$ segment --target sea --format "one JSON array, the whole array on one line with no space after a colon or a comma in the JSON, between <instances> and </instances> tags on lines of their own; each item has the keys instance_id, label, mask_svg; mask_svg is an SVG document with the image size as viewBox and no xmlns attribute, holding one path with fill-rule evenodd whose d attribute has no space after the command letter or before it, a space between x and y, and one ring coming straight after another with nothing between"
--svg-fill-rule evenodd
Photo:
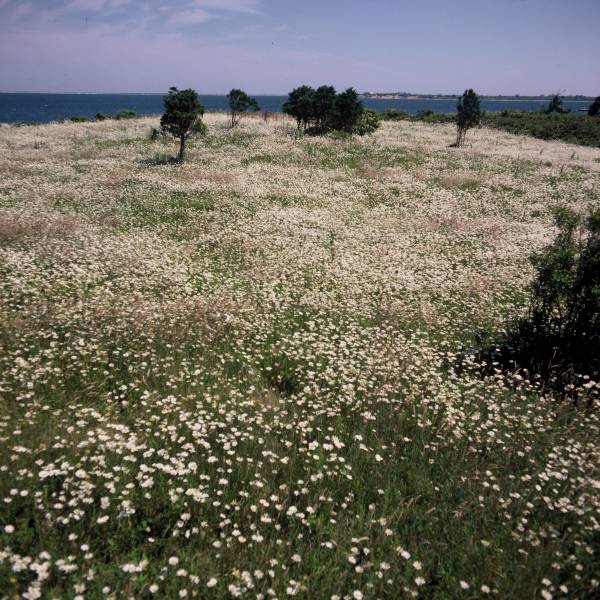
<instances>
[{"instance_id":1,"label":"sea","mask_svg":"<svg viewBox=\"0 0 600 600\"><path fill-rule=\"evenodd\" d=\"M144 115L159 114L163 112L162 94L57 94L35 93L0 93L0 123L48 123L76 116L93 117L99 112L113 117L121 109L129 109ZM366 107L380 112L389 109L397 109L412 114L422 110L431 110L437 113L455 112L457 99L380 99L364 98L363 102ZM482 99L481 104L483 110L492 112L508 109L530 111L540 111L548 104L548 100L524 100L516 98L499 100L493 99ZM287 97L280 95L254 95L262 111L280 112ZM200 99L207 110L227 110L227 97L223 95L201 95ZM564 100L562 105L581 114L586 114L579 109L587 109L591 101L576 101Z\"/></svg>"}]
</instances>

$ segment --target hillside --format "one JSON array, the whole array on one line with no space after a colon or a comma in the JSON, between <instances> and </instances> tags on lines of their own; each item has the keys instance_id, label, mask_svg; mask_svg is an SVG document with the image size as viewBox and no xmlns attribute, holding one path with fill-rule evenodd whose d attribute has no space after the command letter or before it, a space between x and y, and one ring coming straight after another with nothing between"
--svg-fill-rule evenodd
<instances>
[{"instance_id":1,"label":"hillside","mask_svg":"<svg viewBox=\"0 0 600 600\"><path fill-rule=\"evenodd\" d=\"M237 130L228 130L225 115L208 114L209 136L191 144L186 165L169 164L176 143L148 138L156 119L0 128L0 574L3 594L50 598L161 597L336 598L585 598L599 593L600 418L502 376L481 379L463 351L480 331L500 331L507 317L522 312L532 272L527 256L553 239L551 208L566 203L582 213L600 197L600 150L481 129L469 133L466 149L453 149L454 126L386 121L374 136L362 138L298 138L285 117L245 118Z\"/></svg>"}]
</instances>

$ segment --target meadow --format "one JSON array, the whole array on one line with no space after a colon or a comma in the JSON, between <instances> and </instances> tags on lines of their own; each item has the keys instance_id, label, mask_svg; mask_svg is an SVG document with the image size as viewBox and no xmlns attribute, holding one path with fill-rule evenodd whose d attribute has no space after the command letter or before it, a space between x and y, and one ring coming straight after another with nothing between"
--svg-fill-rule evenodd
<instances>
[{"instance_id":1,"label":"meadow","mask_svg":"<svg viewBox=\"0 0 600 600\"><path fill-rule=\"evenodd\" d=\"M0 128L0 597L8 599L219 598L368 600L378 598L599 598L600 592L600 413L559 400L526 381L497 371L483 378L468 349L479 333L501 331L507 318L524 312L533 271L528 256L553 239L552 209L565 204L584 214L600 198L600 149L536 139L487 128L470 131L464 149L449 148L456 136L453 125L387 120L372 137L301 137L286 117L245 117L235 130L228 129L226 114L208 114L208 135L190 144L186 164L171 164L176 143L148 137L158 118Z\"/></svg>"}]
</instances>

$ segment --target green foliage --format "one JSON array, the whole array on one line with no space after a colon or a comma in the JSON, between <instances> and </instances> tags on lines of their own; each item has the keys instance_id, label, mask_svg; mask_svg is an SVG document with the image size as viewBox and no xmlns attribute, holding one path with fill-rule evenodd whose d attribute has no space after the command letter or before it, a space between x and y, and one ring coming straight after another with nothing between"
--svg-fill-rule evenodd
<instances>
[{"instance_id":1,"label":"green foliage","mask_svg":"<svg viewBox=\"0 0 600 600\"><path fill-rule=\"evenodd\" d=\"M359 99L356 91L352 87L337 95L335 104L334 129L351 133L357 125L364 111L362 103Z\"/></svg>"},{"instance_id":2,"label":"green foliage","mask_svg":"<svg viewBox=\"0 0 600 600\"><path fill-rule=\"evenodd\" d=\"M249 111L256 112L260 110L257 100L249 97L243 90L237 89L232 89L227 96L228 98L231 123L232 129L239 122L242 113Z\"/></svg>"},{"instance_id":3,"label":"green foliage","mask_svg":"<svg viewBox=\"0 0 600 600\"><path fill-rule=\"evenodd\" d=\"M313 109L312 118L314 121L314 126L318 129L326 129L332 126L336 109L336 91L334 87L323 85L316 89L313 98Z\"/></svg>"},{"instance_id":4,"label":"green foliage","mask_svg":"<svg viewBox=\"0 0 600 600\"><path fill-rule=\"evenodd\" d=\"M593 209L585 220L568 208L561 207L555 211L555 222L559 230L555 241L531 258L537 274L532 285L528 315L510 324L505 339L494 344L494 350L483 354L488 362L497 362L506 367L524 369L564 395L576 394L589 379L597 381L600 374L600 209Z\"/></svg>"},{"instance_id":5,"label":"green foliage","mask_svg":"<svg viewBox=\"0 0 600 600\"><path fill-rule=\"evenodd\" d=\"M292 90L288 95L288 99L283 106L283 112L291 116L296 119L298 129L306 130L314 116L314 112L315 90L309 86L303 85Z\"/></svg>"},{"instance_id":6,"label":"green foliage","mask_svg":"<svg viewBox=\"0 0 600 600\"><path fill-rule=\"evenodd\" d=\"M570 112L569 110L565 108L562 104L562 100L559 94L555 94L552 98L548 106L545 110L546 114L550 114L555 113L562 114Z\"/></svg>"},{"instance_id":7,"label":"green foliage","mask_svg":"<svg viewBox=\"0 0 600 600\"><path fill-rule=\"evenodd\" d=\"M110 116L103 114L105 113L98 112L97 114L96 112L95 119L98 121L103 121L111 118L110 117Z\"/></svg>"},{"instance_id":8,"label":"green foliage","mask_svg":"<svg viewBox=\"0 0 600 600\"><path fill-rule=\"evenodd\" d=\"M480 100L478 95L471 88L464 92L457 105L457 132L456 147L461 147L464 143L467 132L469 129L480 124L482 117L482 113L480 107Z\"/></svg>"},{"instance_id":9,"label":"green foliage","mask_svg":"<svg viewBox=\"0 0 600 600\"><path fill-rule=\"evenodd\" d=\"M380 115L376 111L365 109L358 122L353 129L353 133L360 135L371 134L375 132L380 127L381 121Z\"/></svg>"},{"instance_id":10,"label":"green foliage","mask_svg":"<svg viewBox=\"0 0 600 600\"><path fill-rule=\"evenodd\" d=\"M185 148L185 142L192 136L206 131L200 119L204 113L204 108L200 102L196 91L192 89L179 90L175 87L171 87L168 94L163 99L165 108L165 112L162 116L160 122L162 132L171 135L180 141L180 146L177 160L181 162L184 158Z\"/></svg>"},{"instance_id":11,"label":"green foliage","mask_svg":"<svg viewBox=\"0 0 600 600\"><path fill-rule=\"evenodd\" d=\"M136 112L129 109L123 109L118 111L115 118L118 120L131 119L136 118L139 116Z\"/></svg>"},{"instance_id":12,"label":"green foliage","mask_svg":"<svg viewBox=\"0 0 600 600\"><path fill-rule=\"evenodd\" d=\"M71 122L79 123L84 122L89 122L93 119L88 118L90 117L82 116L73 116L69 118Z\"/></svg>"},{"instance_id":13,"label":"green foliage","mask_svg":"<svg viewBox=\"0 0 600 600\"><path fill-rule=\"evenodd\" d=\"M288 99L283 106L283 112L295 118L299 129L315 134L337 131L352 133L359 122L364 110L362 103L359 99L357 93L352 87L337 95L335 88L331 86L321 86L315 91L311 86L301 86L289 92Z\"/></svg>"},{"instance_id":14,"label":"green foliage","mask_svg":"<svg viewBox=\"0 0 600 600\"><path fill-rule=\"evenodd\" d=\"M588 115L591 116L599 116L600 114L600 96L598 96L594 101L590 107L588 111Z\"/></svg>"},{"instance_id":15,"label":"green foliage","mask_svg":"<svg viewBox=\"0 0 600 600\"><path fill-rule=\"evenodd\" d=\"M559 114L555 113L549 114L537 112L515 111L504 111L500 113L486 113L483 120L484 125L517 134L528 135L541 139L550 140L557 140L594 147L600 147L600 119L576 113Z\"/></svg>"},{"instance_id":16,"label":"green foliage","mask_svg":"<svg viewBox=\"0 0 600 600\"><path fill-rule=\"evenodd\" d=\"M409 113L395 109L387 109L381 113L380 118L383 120L396 121L405 120L410 117Z\"/></svg>"}]
</instances>

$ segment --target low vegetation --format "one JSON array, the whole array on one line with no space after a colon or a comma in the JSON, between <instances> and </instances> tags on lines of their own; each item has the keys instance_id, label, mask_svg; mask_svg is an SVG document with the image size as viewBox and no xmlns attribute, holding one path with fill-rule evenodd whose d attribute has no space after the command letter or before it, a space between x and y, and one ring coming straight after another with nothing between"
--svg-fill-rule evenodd
<instances>
[{"instance_id":1,"label":"low vegetation","mask_svg":"<svg viewBox=\"0 0 600 600\"><path fill-rule=\"evenodd\" d=\"M468 148L450 148L456 137L455 123L435 126L412 120L384 121L371 136L301 136L292 118L249 114L232 130L227 114L206 114L206 135L187 139L185 163L172 163L173 141L159 132L159 118L0 128L0 581L6 598L314 598L365 599L595 598L599 595L600 414L597 408L598 379L587 379L577 404L498 364L483 373L473 351L480 331L501 332L508 320L530 315L530 291L538 273L528 256L563 256L555 241L562 234L571 261L558 306L567 308L594 235L600 184L600 150L476 127L469 131ZM565 204L581 221L561 221L557 230L554 210Z\"/></svg>"},{"instance_id":2,"label":"low vegetation","mask_svg":"<svg viewBox=\"0 0 600 600\"><path fill-rule=\"evenodd\" d=\"M533 136L539 139L563 141L568 143L600 148L600 118L573 113L551 114L536 112L505 110L507 111L483 113L481 121L482 125L516 134ZM383 120L400 120L419 121L431 124L437 124L456 123L456 114L435 113L431 111L422 111L413 116L396 111L386 111L381 115Z\"/></svg>"}]
</instances>

